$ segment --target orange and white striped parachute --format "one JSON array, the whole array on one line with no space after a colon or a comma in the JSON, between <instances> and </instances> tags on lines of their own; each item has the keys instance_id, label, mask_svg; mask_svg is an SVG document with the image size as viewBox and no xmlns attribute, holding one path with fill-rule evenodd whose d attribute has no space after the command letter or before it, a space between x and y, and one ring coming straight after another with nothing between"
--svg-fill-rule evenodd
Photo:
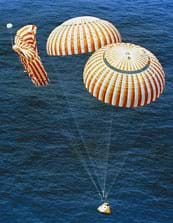
<instances>
[{"instance_id":1,"label":"orange and white striped parachute","mask_svg":"<svg viewBox=\"0 0 173 223\"><path fill-rule=\"evenodd\" d=\"M165 83L165 77L163 69L157 58L149 51L142 47L133 44L127 43L119 43L115 44L108 45L96 51L89 59L85 66L83 75L83 79L85 86L91 94L99 100L112 105L122 107L133 107L142 106L150 103L156 100L160 95L163 91Z\"/></svg>"},{"instance_id":2,"label":"orange and white striped parachute","mask_svg":"<svg viewBox=\"0 0 173 223\"><path fill-rule=\"evenodd\" d=\"M117 29L110 22L94 17L86 16L78 17L70 19L66 21L59 26L54 29L50 34L47 41L47 51L48 55L54 55L52 56L59 55L57 56L71 55L92 52L108 44L114 43L121 42L121 36Z\"/></svg>"},{"instance_id":3,"label":"orange and white striped parachute","mask_svg":"<svg viewBox=\"0 0 173 223\"><path fill-rule=\"evenodd\" d=\"M24 68L28 74L32 81L36 86L43 86L48 84L48 77L47 72L46 72L39 56L36 44L36 31L37 27L34 25L26 25L17 31L15 38L15 45L13 45L13 50L19 55L22 65L23 63Z\"/></svg>"}]
</instances>

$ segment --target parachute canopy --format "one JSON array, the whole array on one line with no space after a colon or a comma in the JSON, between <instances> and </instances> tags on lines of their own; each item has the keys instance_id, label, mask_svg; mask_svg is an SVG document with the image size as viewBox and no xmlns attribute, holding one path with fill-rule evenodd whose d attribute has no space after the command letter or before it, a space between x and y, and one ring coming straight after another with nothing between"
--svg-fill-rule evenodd
<instances>
[{"instance_id":1,"label":"parachute canopy","mask_svg":"<svg viewBox=\"0 0 173 223\"><path fill-rule=\"evenodd\" d=\"M142 106L150 103L156 100L160 95L163 91L165 83L164 72L162 67L158 60L151 52L144 48L134 44L126 43L119 43L115 44L108 45L96 51L89 59L85 66L83 75L83 79L85 86L91 94L99 100L112 105L122 107L133 107Z\"/></svg>"},{"instance_id":2,"label":"parachute canopy","mask_svg":"<svg viewBox=\"0 0 173 223\"><path fill-rule=\"evenodd\" d=\"M110 22L94 17L86 16L78 17L70 19L54 29L50 34L47 41L47 51L48 55L53 55L53 56L57 55L59 56L79 54L85 53L92 52L108 44L114 43L121 42L121 37L118 31Z\"/></svg>"},{"instance_id":3,"label":"parachute canopy","mask_svg":"<svg viewBox=\"0 0 173 223\"><path fill-rule=\"evenodd\" d=\"M32 81L36 86L40 86L47 85L48 83L48 76L45 70L40 58L38 54L36 43L36 31L37 27L34 25L26 25L17 31L15 38L15 45L13 45L13 50L19 55L22 65L23 63L24 68L28 74Z\"/></svg>"}]
</instances>

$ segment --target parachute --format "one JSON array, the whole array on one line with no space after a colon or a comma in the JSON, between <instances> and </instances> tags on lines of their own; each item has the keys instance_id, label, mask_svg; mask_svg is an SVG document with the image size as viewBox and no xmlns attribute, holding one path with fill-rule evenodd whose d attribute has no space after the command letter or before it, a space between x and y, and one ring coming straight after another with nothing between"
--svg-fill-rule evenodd
<instances>
[{"instance_id":1,"label":"parachute","mask_svg":"<svg viewBox=\"0 0 173 223\"><path fill-rule=\"evenodd\" d=\"M47 54L51 56L63 56L76 55L85 53L94 52L84 67L83 78L83 82L89 93L101 101L115 106L129 108L147 105L156 100L163 93L165 82L165 77L163 69L157 58L151 52L144 48L131 43L121 43L121 36L118 30L109 22L98 18L88 16L84 16L71 19L66 21L54 29L50 34L47 40ZM68 107L75 125L77 134L83 144L82 148L73 146L74 150L82 164L101 199L102 203L97 209L100 213L107 214L111 214L113 210L107 201L108 197L117 177L126 161L129 153L124 153L125 155L123 160L118 161L115 169L116 173L111 178L112 183L106 188L107 185L109 157L110 156L113 116L114 112L109 110L109 115L101 119L101 123L107 120L103 127L107 129L105 137L98 137L94 140L96 145L99 143L103 149L96 150L86 143L87 138L83 137L76 112L72 108L71 103L66 94L67 87L63 87L63 82L59 79L59 86L62 85L61 87L67 102ZM134 138L137 138L143 125L139 126L138 131ZM75 137L72 137L70 141L73 143ZM98 132L102 130L99 126ZM121 156L119 152L117 159ZM104 113L106 112L101 109L100 110ZM97 118L95 116L94 123ZM98 142L102 140L103 143Z\"/></svg>"},{"instance_id":2,"label":"parachute","mask_svg":"<svg viewBox=\"0 0 173 223\"><path fill-rule=\"evenodd\" d=\"M33 25L26 25L17 31L15 38L15 45L13 45L13 49L19 56L20 60L23 65L25 70L28 74L32 81L36 86L43 86L48 84L48 76L46 71L45 70L40 58L38 54L36 43L36 36L35 38L37 26Z\"/></svg>"},{"instance_id":3,"label":"parachute","mask_svg":"<svg viewBox=\"0 0 173 223\"><path fill-rule=\"evenodd\" d=\"M165 77L163 69L157 58L149 51L144 48L134 44L126 43L118 43L105 46L94 53L89 59L85 66L83 76L84 85L88 89L89 93L101 101L112 105L126 108L133 107L141 106L149 104L157 99L163 91L165 83Z\"/></svg>"},{"instance_id":4,"label":"parachute","mask_svg":"<svg viewBox=\"0 0 173 223\"><path fill-rule=\"evenodd\" d=\"M48 55L57 56L71 55L92 52L108 44L114 43L121 42L121 36L118 30L109 22L95 17L87 16L81 16L83 17L78 17L70 19L66 21L59 26L54 29L50 34L47 41L47 51Z\"/></svg>"},{"instance_id":5,"label":"parachute","mask_svg":"<svg viewBox=\"0 0 173 223\"><path fill-rule=\"evenodd\" d=\"M12 23L8 23L6 26L8 30L9 29L13 28L13 24Z\"/></svg>"}]
</instances>

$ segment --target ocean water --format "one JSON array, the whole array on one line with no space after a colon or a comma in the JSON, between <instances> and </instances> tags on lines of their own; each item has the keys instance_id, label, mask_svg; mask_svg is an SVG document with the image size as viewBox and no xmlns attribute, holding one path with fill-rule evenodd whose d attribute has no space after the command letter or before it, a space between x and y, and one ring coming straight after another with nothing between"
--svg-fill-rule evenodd
<instances>
[{"instance_id":1,"label":"ocean water","mask_svg":"<svg viewBox=\"0 0 173 223\"><path fill-rule=\"evenodd\" d=\"M173 223L173 215L173 102L172 84L173 80L173 59L172 55L173 45L173 0L124 0L120 1L114 0L72 0L68 1L54 0L0 0L0 223L110 223ZM134 109L121 109L102 104L88 94L83 85L82 78L83 68L90 55L85 55L69 57L53 58L46 55L46 40L51 30L67 19L83 15L95 16L111 21L119 30L125 42L132 42L143 46L150 50L158 57L164 68L166 76L166 84L164 93L156 102L146 107ZM23 70L17 56L11 49L11 37L5 25L10 22L14 23L13 36L17 29L27 24L36 24L38 28L37 39L39 52L50 79L50 85L44 88L35 88ZM95 210L101 201L94 184L96 182L102 187L106 177L105 189L109 194L108 200L112 206L114 213L110 216L99 215ZM105 159L109 150L109 162ZM94 178L92 182L90 173Z\"/></svg>"}]
</instances>

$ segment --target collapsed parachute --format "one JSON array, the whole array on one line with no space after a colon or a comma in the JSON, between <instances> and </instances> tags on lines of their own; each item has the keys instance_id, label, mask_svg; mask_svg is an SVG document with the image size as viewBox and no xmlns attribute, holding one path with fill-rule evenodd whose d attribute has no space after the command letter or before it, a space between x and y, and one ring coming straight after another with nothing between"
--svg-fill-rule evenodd
<instances>
[{"instance_id":1,"label":"collapsed parachute","mask_svg":"<svg viewBox=\"0 0 173 223\"><path fill-rule=\"evenodd\" d=\"M85 53L92 52L108 44L114 43L121 42L121 36L119 32L110 22L95 17L85 16L81 16L83 17L78 17L70 19L63 23L59 26L54 29L50 34L47 41L47 51L48 55L54 55L52 56L59 55L57 56L69 55L80 54Z\"/></svg>"},{"instance_id":2,"label":"collapsed parachute","mask_svg":"<svg viewBox=\"0 0 173 223\"><path fill-rule=\"evenodd\" d=\"M157 58L149 51L144 48L134 44L126 43L118 43L105 46L94 53L89 59L85 66L83 75L83 79L85 86L91 94L99 100L109 104L121 107L133 107L142 106L150 103L156 100L160 95L163 91L165 83L165 77L163 69Z\"/></svg>"},{"instance_id":3,"label":"collapsed parachute","mask_svg":"<svg viewBox=\"0 0 173 223\"><path fill-rule=\"evenodd\" d=\"M13 45L13 50L19 55L22 65L23 63L24 68L28 74L32 81L36 86L43 86L48 84L48 76L45 70L40 58L38 54L36 43L36 36L35 38L37 26L33 25L26 25L17 31L15 38L15 45Z\"/></svg>"}]
</instances>

